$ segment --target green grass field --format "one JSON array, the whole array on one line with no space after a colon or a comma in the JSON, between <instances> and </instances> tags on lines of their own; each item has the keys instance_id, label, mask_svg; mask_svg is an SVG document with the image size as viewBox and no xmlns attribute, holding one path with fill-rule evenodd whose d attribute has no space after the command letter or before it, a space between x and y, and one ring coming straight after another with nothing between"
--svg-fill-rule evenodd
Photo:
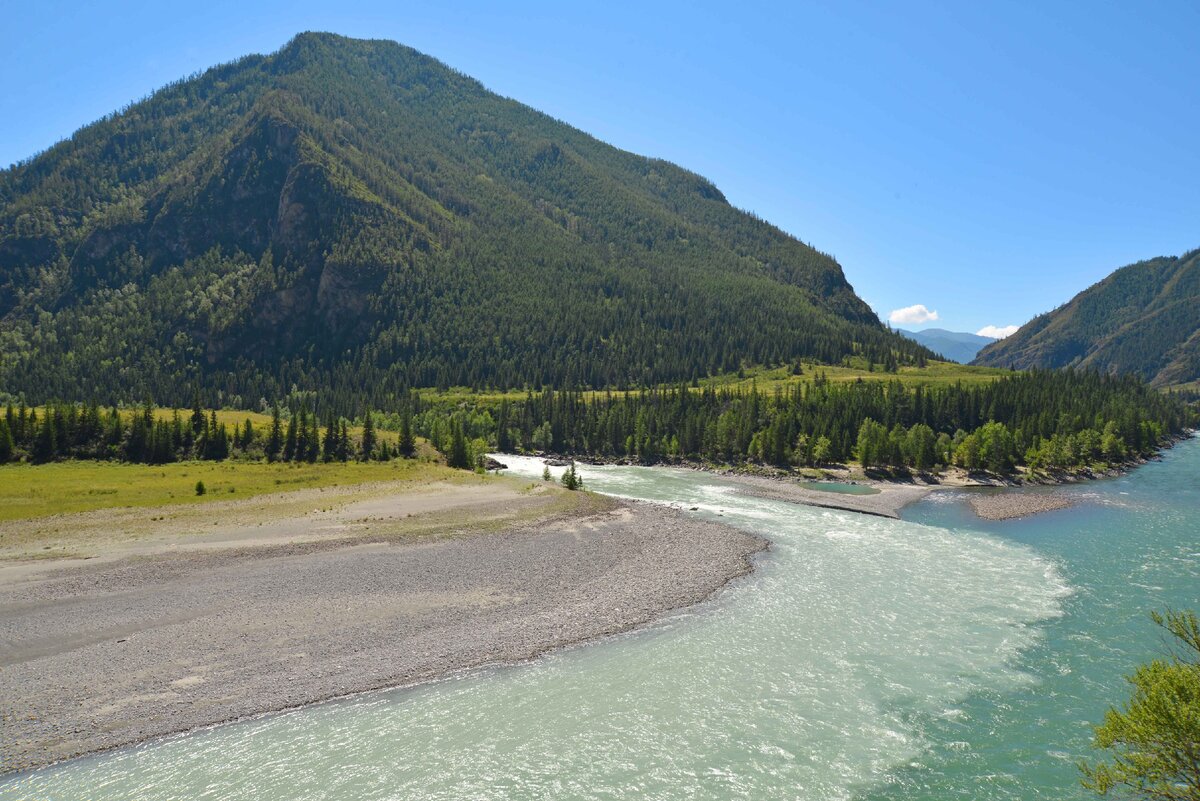
<instances>
[{"instance_id":1,"label":"green grass field","mask_svg":"<svg viewBox=\"0 0 1200 801\"><path fill-rule=\"evenodd\" d=\"M930 361L925 368L903 367L896 373L868 370L865 366L855 367L832 366L806 363L802 374L793 375L788 367L754 367L743 370L741 374L731 373L699 379L699 387L707 387L749 390L753 385L765 392L799 383L811 383L820 372L831 382L848 382L857 380L890 382L897 380L908 386L928 386L951 385L959 382L969 385L990 383L1013 372L1006 369L963 365L951 362ZM430 402L497 402L506 398L513 401L522 399L527 395L524 390L493 391L487 390L476 392L464 387L456 387L446 390L426 389L420 391L422 398ZM605 395L604 390L585 393L589 396Z\"/></svg>"},{"instance_id":2,"label":"green grass field","mask_svg":"<svg viewBox=\"0 0 1200 801\"><path fill-rule=\"evenodd\" d=\"M177 504L195 504L248 498L267 493L315 487L351 485L377 481L458 480L474 475L437 464L419 460L397 460L389 462L296 464L234 461L220 462L183 462L156 466L109 462L73 461L40 465L14 464L0 466L0 520L14 520L116 507L150 507ZM206 494L198 497L194 488L199 480L205 484Z\"/></svg>"},{"instance_id":3,"label":"green grass field","mask_svg":"<svg viewBox=\"0 0 1200 801\"><path fill-rule=\"evenodd\" d=\"M897 373L888 373L881 370L870 371L864 367L847 367L804 364L803 374L793 375L787 367L746 369L740 378L737 374L726 374L699 381L702 386L749 389L755 385L761 390L772 390L800 383L811 383L821 373L831 382L874 381L890 382L899 381L907 386L945 386L961 382L965 385L987 384L1012 373L1008 369L971 366L948 362L929 362L925 368L901 367Z\"/></svg>"},{"instance_id":4,"label":"green grass field","mask_svg":"<svg viewBox=\"0 0 1200 801\"><path fill-rule=\"evenodd\" d=\"M272 419L271 415L252 411L222 409L216 410L217 422L225 424L231 434L239 429L248 418L255 430L261 437L271 430ZM169 408L155 408L154 413L156 419L170 420L176 410ZM397 437L395 432L377 431L380 440L395 444ZM178 409L179 415L186 425L190 420L192 409ZM350 426L347 431L355 438L361 435L361 426ZM122 416L137 414L137 409L122 409ZM320 429L323 436L325 429L322 421ZM285 432L288 421L284 420L283 427Z\"/></svg>"}]
</instances>

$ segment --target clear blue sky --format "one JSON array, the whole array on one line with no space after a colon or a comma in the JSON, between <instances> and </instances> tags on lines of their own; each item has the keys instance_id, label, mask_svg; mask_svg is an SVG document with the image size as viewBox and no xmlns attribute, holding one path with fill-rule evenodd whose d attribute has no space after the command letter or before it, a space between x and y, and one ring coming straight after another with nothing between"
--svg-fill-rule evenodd
<instances>
[{"instance_id":1,"label":"clear blue sky","mask_svg":"<svg viewBox=\"0 0 1200 801\"><path fill-rule=\"evenodd\" d=\"M935 325L960 330L1019 323L1063 302L1119 265L1200 247L1200 3L1175 2L874 3L555 3L353 2L67 3L6 0L0 30L0 165L20 160L169 81L249 52L272 52L301 30L328 30L352 36L396 39L437 57L489 86L628 150L669 159L712 178L730 199L838 258L856 289L885 319L891 309L921 304L940 313Z\"/></svg>"}]
</instances>

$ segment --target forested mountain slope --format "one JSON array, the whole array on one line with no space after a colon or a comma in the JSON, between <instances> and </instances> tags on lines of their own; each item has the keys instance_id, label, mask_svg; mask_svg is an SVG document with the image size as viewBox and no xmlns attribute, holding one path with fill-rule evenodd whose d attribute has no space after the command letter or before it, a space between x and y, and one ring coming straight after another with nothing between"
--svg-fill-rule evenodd
<instances>
[{"instance_id":1,"label":"forested mountain slope","mask_svg":"<svg viewBox=\"0 0 1200 801\"><path fill-rule=\"evenodd\" d=\"M252 403L301 387L346 392L377 402L410 386L620 386L679 380L753 363L781 363L804 356L834 362L857 351L880 363L922 361L929 352L883 328L831 258L730 204L711 182L669 163L623 152L521 104L490 93L477 82L397 43L303 33L274 55L244 58L164 88L0 175L0 390L39 399L90 397L190 401L191 387Z\"/></svg>"},{"instance_id":2,"label":"forested mountain slope","mask_svg":"<svg viewBox=\"0 0 1200 801\"><path fill-rule=\"evenodd\" d=\"M1052 312L1036 317L1011 336L983 349L974 364L1019 368L1077 366L1105 372L1135 374L1157 386L1168 386L1200 379L1200 249L1178 257L1161 257L1123 267Z\"/></svg>"}]
</instances>

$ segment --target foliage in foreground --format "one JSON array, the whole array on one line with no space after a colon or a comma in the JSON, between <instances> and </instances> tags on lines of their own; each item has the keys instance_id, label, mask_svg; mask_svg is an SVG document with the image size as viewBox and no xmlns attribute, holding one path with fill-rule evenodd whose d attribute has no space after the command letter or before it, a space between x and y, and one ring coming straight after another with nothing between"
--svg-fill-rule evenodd
<instances>
[{"instance_id":1,"label":"foliage in foreground","mask_svg":"<svg viewBox=\"0 0 1200 801\"><path fill-rule=\"evenodd\" d=\"M1132 691L1130 700L1121 708L1110 708L1103 723L1096 728L1094 746L1108 752L1108 760L1094 764L1080 763L1084 786L1102 795L1121 791L1139 799L1200 800L1200 625L1195 612L1168 612L1164 615L1153 613L1154 622L1172 635L1175 650L1165 658L1156 659L1139 667L1128 679Z\"/></svg>"}]
</instances>

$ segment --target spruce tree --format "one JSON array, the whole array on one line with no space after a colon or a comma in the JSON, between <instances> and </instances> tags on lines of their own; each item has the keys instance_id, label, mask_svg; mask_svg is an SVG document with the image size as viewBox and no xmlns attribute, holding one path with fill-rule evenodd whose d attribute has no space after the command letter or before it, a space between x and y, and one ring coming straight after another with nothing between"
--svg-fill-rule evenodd
<instances>
[{"instance_id":1,"label":"spruce tree","mask_svg":"<svg viewBox=\"0 0 1200 801\"><path fill-rule=\"evenodd\" d=\"M415 443L412 430L412 420L411 413L406 409L401 419L401 423L399 435L398 450L401 456L405 458L412 458L415 453Z\"/></svg>"},{"instance_id":2,"label":"spruce tree","mask_svg":"<svg viewBox=\"0 0 1200 801\"><path fill-rule=\"evenodd\" d=\"M53 416L48 409L34 439L31 455L33 463L44 463L52 460L57 450L57 440Z\"/></svg>"},{"instance_id":3,"label":"spruce tree","mask_svg":"<svg viewBox=\"0 0 1200 801\"><path fill-rule=\"evenodd\" d=\"M15 449L10 427L7 419L0 421L0 464L5 463L12 460ZM8 418L12 417L11 413L12 409L10 405Z\"/></svg>"},{"instance_id":4,"label":"spruce tree","mask_svg":"<svg viewBox=\"0 0 1200 801\"><path fill-rule=\"evenodd\" d=\"M331 462L336 458L339 436L339 432L337 424L331 412L327 417L325 434L322 443L322 461L327 463Z\"/></svg>"},{"instance_id":5,"label":"spruce tree","mask_svg":"<svg viewBox=\"0 0 1200 801\"><path fill-rule=\"evenodd\" d=\"M502 453L506 453L512 451L512 445L509 430L509 423L510 411L508 399L503 399L498 410L496 421L496 449Z\"/></svg>"},{"instance_id":6,"label":"spruce tree","mask_svg":"<svg viewBox=\"0 0 1200 801\"><path fill-rule=\"evenodd\" d=\"M201 405L199 392L197 391L194 396L191 419L191 427L194 436L198 436L205 425L206 420Z\"/></svg>"},{"instance_id":7,"label":"spruce tree","mask_svg":"<svg viewBox=\"0 0 1200 801\"><path fill-rule=\"evenodd\" d=\"M212 458L219 461L227 459L230 453L230 442L226 424L220 423L216 428L216 432L213 438L213 454Z\"/></svg>"},{"instance_id":8,"label":"spruce tree","mask_svg":"<svg viewBox=\"0 0 1200 801\"><path fill-rule=\"evenodd\" d=\"M364 413L362 438L361 443L360 456L361 460L366 461L371 459L375 449L376 441L376 437L370 409L368 408Z\"/></svg>"},{"instance_id":9,"label":"spruce tree","mask_svg":"<svg viewBox=\"0 0 1200 801\"><path fill-rule=\"evenodd\" d=\"M178 409L174 409L172 415L172 419L170 435L172 451L178 451L183 447L184 443L183 428Z\"/></svg>"},{"instance_id":10,"label":"spruce tree","mask_svg":"<svg viewBox=\"0 0 1200 801\"><path fill-rule=\"evenodd\" d=\"M265 448L265 454L268 460L272 462L277 460L283 446L283 434L281 420L280 407L276 403L273 407L271 428Z\"/></svg>"},{"instance_id":11,"label":"spruce tree","mask_svg":"<svg viewBox=\"0 0 1200 801\"><path fill-rule=\"evenodd\" d=\"M296 419L296 434L295 447L293 453L293 459L297 461L302 461L307 460L308 455L310 431L308 423L307 408L302 404L299 411L298 421Z\"/></svg>"},{"instance_id":12,"label":"spruce tree","mask_svg":"<svg viewBox=\"0 0 1200 801\"><path fill-rule=\"evenodd\" d=\"M295 457L297 448L297 417L293 414L289 419L287 431L283 449L283 460L291 462Z\"/></svg>"},{"instance_id":13,"label":"spruce tree","mask_svg":"<svg viewBox=\"0 0 1200 801\"><path fill-rule=\"evenodd\" d=\"M471 469L470 460L465 435L461 424L454 419L451 423L451 444L447 460L448 466L458 469Z\"/></svg>"}]
</instances>

